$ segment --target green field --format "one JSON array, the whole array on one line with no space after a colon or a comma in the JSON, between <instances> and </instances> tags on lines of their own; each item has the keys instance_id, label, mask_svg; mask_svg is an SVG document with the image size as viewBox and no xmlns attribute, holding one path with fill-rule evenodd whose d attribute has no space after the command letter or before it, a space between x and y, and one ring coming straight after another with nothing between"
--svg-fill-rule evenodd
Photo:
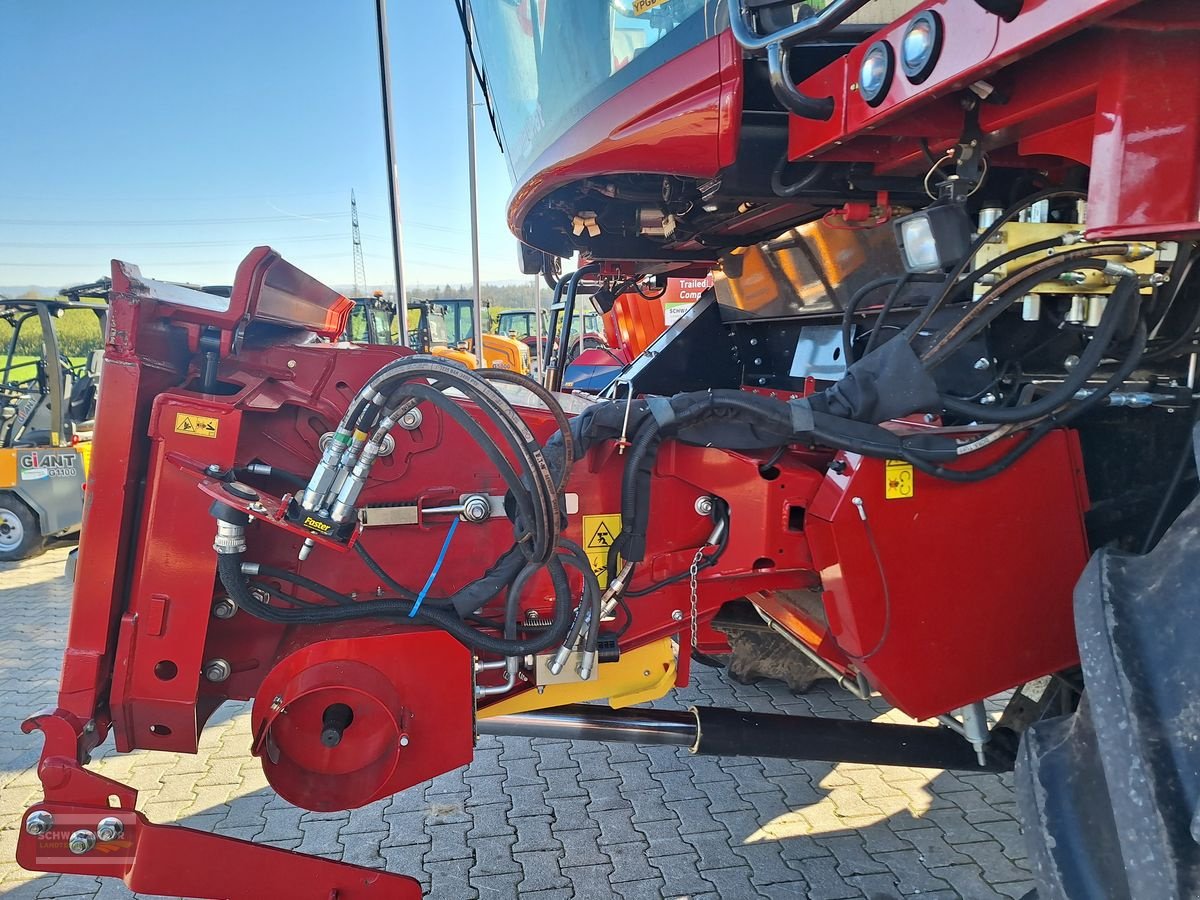
<instances>
[{"instance_id":1,"label":"green field","mask_svg":"<svg viewBox=\"0 0 1200 900\"><path fill-rule=\"evenodd\" d=\"M99 319L91 310L69 310L55 319L55 328L61 353L76 367L85 364L92 352L103 348L104 341ZM4 380L8 382L26 382L36 377L36 361L42 357L43 349L40 321L35 317L21 321L14 350L12 369ZM0 376L2 376L5 355L13 336L14 326L8 320L0 319Z\"/></svg>"}]
</instances>

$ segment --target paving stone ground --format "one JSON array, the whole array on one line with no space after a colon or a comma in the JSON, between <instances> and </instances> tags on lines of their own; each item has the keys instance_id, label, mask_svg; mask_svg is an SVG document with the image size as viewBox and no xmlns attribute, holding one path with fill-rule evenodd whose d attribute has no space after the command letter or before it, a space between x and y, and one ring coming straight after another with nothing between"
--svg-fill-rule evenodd
<instances>
[{"instance_id":1,"label":"paving stone ground","mask_svg":"<svg viewBox=\"0 0 1200 900\"><path fill-rule=\"evenodd\" d=\"M97 755L96 770L139 788L141 809L148 817L418 876L432 900L579 900L687 898L691 900L851 900L1020 898L1031 888L1009 776L861 765L804 764L775 760L694 758L676 749L490 737L482 739L473 764L356 811L318 814L290 807L268 789L257 759L249 756L248 711L241 705L223 708L203 734L199 755L114 754L110 741ZM65 546L25 563L0 568L0 895L11 898L126 898L133 896L119 883L78 876L46 876L23 871L12 861L21 812L41 794L34 770L41 738L20 734L22 716L54 701L71 593L64 577ZM867 703L830 686L795 697L782 684L736 685L714 670L698 669L689 687L658 703L666 708L702 704L778 712L906 721L877 700Z\"/></svg>"}]
</instances>

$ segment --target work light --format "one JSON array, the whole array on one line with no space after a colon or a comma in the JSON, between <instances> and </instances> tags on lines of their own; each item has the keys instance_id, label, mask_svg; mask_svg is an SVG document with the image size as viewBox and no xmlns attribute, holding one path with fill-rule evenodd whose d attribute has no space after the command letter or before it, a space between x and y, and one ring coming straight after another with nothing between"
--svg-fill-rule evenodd
<instances>
[{"instance_id":1,"label":"work light","mask_svg":"<svg viewBox=\"0 0 1200 900\"><path fill-rule=\"evenodd\" d=\"M961 261L969 250L971 241L971 222L961 202L943 201L894 221L897 241L906 270L915 273L927 273L948 269Z\"/></svg>"},{"instance_id":2,"label":"work light","mask_svg":"<svg viewBox=\"0 0 1200 900\"><path fill-rule=\"evenodd\" d=\"M884 99L891 84L894 71L894 53L890 45L884 41L878 41L869 47L860 65L859 80L859 92L865 102L872 107L878 106Z\"/></svg>"},{"instance_id":3,"label":"work light","mask_svg":"<svg viewBox=\"0 0 1200 900\"><path fill-rule=\"evenodd\" d=\"M919 84L926 80L933 70L939 58L943 39L943 28L941 19L937 13L931 10L927 10L912 19L906 29L901 42L901 65L908 80L914 84Z\"/></svg>"}]
</instances>

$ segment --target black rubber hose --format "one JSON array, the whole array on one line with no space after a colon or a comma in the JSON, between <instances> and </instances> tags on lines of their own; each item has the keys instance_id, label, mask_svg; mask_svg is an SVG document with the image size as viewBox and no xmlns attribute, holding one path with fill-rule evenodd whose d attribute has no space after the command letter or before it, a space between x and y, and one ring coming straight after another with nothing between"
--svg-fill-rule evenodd
<instances>
[{"instance_id":1,"label":"black rubber hose","mask_svg":"<svg viewBox=\"0 0 1200 900\"><path fill-rule=\"evenodd\" d=\"M1154 546L1159 538L1162 527L1172 501L1180 487L1189 464L1194 460L1195 453L1194 438L1194 428L1190 428L1183 446L1154 517L1140 548L1140 553L1144 555Z\"/></svg>"},{"instance_id":2,"label":"black rubber hose","mask_svg":"<svg viewBox=\"0 0 1200 900\"><path fill-rule=\"evenodd\" d=\"M457 403L430 386L415 382L399 387L391 396L409 396L433 403L459 425L482 450L510 490L526 524L533 525L538 521L534 504L527 488L499 447L470 414ZM527 546L530 554L536 550L536 546Z\"/></svg>"},{"instance_id":3,"label":"black rubber hose","mask_svg":"<svg viewBox=\"0 0 1200 900\"><path fill-rule=\"evenodd\" d=\"M808 171L795 182L784 183L783 176L789 161L786 149L773 168L771 178L771 186L775 195L779 197L792 197L811 186L822 176L829 166L828 162L818 162L811 164Z\"/></svg>"},{"instance_id":4,"label":"black rubber hose","mask_svg":"<svg viewBox=\"0 0 1200 900\"><path fill-rule=\"evenodd\" d=\"M905 329L905 337L911 343L914 338L926 326L937 310L948 298L953 291L956 283L969 266L974 257L985 244L1006 224L1018 215L1023 210L1042 200L1053 199L1061 197L1074 197L1078 199L1086 199L1086 193L1080 191L1057 188L1048 188L1027 197L1008 209L990 226L975 239L964 258L945 279L945 286L941 292L933 297L925 307Z\"/></svg>"},{"instance_id":5,"label":"black rubber hose","mask_svg":"<svg viewBox=\"0 0 1200 900\"><path fill-rule=\"evenodd\" d=\"M1013 407L991 407L943 396L942 402L946 410L981 422L1000 423L1016 423L1036 419L1052 412L1072 400L1075 395L1098 369L1115 337L1120 322L1129 316L1128 304L1135 302L1138 286L1136 277L1123 277L1118 283L1107 304L1096 332L1073 369L1069 372L1060 385L1037 401Z\"/></svg>"},{"instance_id":6,"label":"black rubber hose","mask_svg":"<svg viewBox=\"0 0 1200 900\"><path fill-rule=\"evenodd\" d=\"M1108 263L1099 259L1060 254L1052 264L1026 267L989 291L983 298L967 307L966 313L954 324L942 330L922 356L922 362L928 370L942 364L1035 286L1069 271L1084 269L1104 271ZM963 323L970 321L969 327Z\"/></svg>"},{"instance_id":7,"label":"black rubber hose","mask_svg":"<svg viewBox=\"0 0 1200 900\"><path fill-rule=\"evenodd\" d=\"M527 639L512 641L483 634L465 623L454 613L447 610L422 606L415 616L409 617L414 605L411 601L394 599L352 602L343 605L295 610L284 610L263 603L255 597L241 573L242 554L219 554L218 559L218 576L229 596L250 615L273 623L302 625L323 624L369 618L397 619L432 625L443 629L468 647L501 656L520 656L538 653L560 643L570 624L572 595L561 560L554 556L547 566L555 591L555 612L552 625Z\"/></svg>"},{"instance_id":8,"label":"black rubber hose","mask_svg":"<svg viewBox=\"0 0 1200 900\"><path fill-rule=\"evenodd\" d=\"M982 468L970 470L951 469L931 462L912 449L902 447L901 454L903 458L925 473L946 480L961 482L975 482L994 476L1011 466L1052 429L1063 427L1099 403L1120 386L1141 361L1146 341L1147 330L1144 322L1139 321L1131 344L1131 348L1122 364L1106 381L1102 386L1082 400L1060 413L1053 414L1032 428L1013 449L1000 459Z\"/></svg>"},{"instance_id":9,"label":"black rubber hose","mask_svg":"<svg viewBox=\"0 0 1200 900\"><path fill-rule=\"evenodd\" d=\"M912 279L912 273L907 273L898 278L893 288L889 293L884 303L877 314L865 351L868 355L877 346L888 315L892 310L904 289Z\"/></svg>"},{"instance_id":10,"label":"black rubber hose","mask_svg":"<svg viewBox=\"0 0 1200 900\"><path fill-rule=\"evenodd\" d=\"M273 578L290 583L322 597L336 604L350 602L346 596L313 580L288 570L268 566L260 565L257 574L262 577Z\"/></svg>"},{"instance_id":11,"label":"black rubber hose","mask_svg":"<svg viewBox=\"0 0 1200 900\"><path fill-rule=\"evenodd\" d=\"M566 463L557 483L559 490L562 490L569 474L570 465L573 461L574 449L569 420L554 395L534 379L513 371L489 368L479 370L478 374L486 380L497 381L514 385L530 391L542 402L555 420L565 448L564 456Z\"/></svg>"}]
</instances>

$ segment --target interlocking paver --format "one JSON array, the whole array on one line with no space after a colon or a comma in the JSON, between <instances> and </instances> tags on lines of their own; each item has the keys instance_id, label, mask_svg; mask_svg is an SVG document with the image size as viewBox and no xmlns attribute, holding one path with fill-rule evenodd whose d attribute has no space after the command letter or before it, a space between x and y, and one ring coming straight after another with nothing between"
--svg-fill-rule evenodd
<instances>
[{"instance_id":1,"label":"interlocking paver","mask_svg":"<svg viewBox=\"0 0 1200 900\"><path fill-rule=\"evenodd\" d=\"M249 756L248 704L238 703L219 709L202 735L199 754L115 754L111 742L95 752L95 770L142 789L142 806L153 818L409 874L421 881L431 900L558 900L657 900L686 897L690 900L876 900L1022 897L1030 888L1010 776L901 767L694 757L679 748L482 737L473 763L358 810L311 814L290 806L267 788L259 760ZM22 716L54 701L71 590L61 575L66 550L59 547L22 565L0 565L0 586L12 618L0 639L0 888L4 900L47 898L126 900L133 896L117 881L23 872L12 860L21 811L41 793L34 771L40 742L18 731ZM829 686L795 697L779 682L735 686L715 670L697 667L688 688L653 704L660 708L729 704L753 710L906 721L876 698L863 702Z\"/></svg>"}]
</instances>

